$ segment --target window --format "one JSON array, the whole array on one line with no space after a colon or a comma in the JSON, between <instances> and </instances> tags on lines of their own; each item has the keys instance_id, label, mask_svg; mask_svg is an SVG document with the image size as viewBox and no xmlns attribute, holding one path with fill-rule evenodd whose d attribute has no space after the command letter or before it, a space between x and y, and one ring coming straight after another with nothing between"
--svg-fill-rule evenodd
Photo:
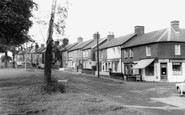
<instances>
[{"instance_id":1,"label":"window","mask_svg":"<svg viewBox=\"0 0 185 115\"><path fill-rule=\"evenodd\" d=\"M151 48L152 47L148 46L146 48L146 56L151 56Z\"/></svg>"},{"instance_id":2,"label":"window","mask_svg":"<svg viewBox=\"0 0 185 115\"><path fill-rule=\"evenodd\" d=\"M115 62L114 63L114 71L117 72L118 70L118 63L120 62L117 61Z\"/></svg>"},{"instance_id":3,"label":"window","mask_svg":"<svg viewBox=\"0 0 185 115\"><path fill-rule=\"evenodd\" d=\"M145 74L149 76L155 75L154 74L154 63L152 63L146 67L145 70Z\"/></svg>"},{"instance_id":4,"label":"window","mask_svg":"<svg viewBox=\"0 0 185 115\"><path fill-rule=\"evenodd\" d=\"M174 62L173 64L172 62L173 75L182 75L182 68L181 70L182 66L182 63L178 62Z\"/></svg>"},{"instance_id":5,"label":"window","mask_svg":"<svg viewBox=\"0 0 185 115\"><path fill-rule=\"evenodd\" d=\"M83 51L83 57L85 57L85 51Z\"/></svg>"},{"instance_id":6,"label":"window","mask_svg":"<svg viewBox=\"0 0 185 115\"><path fill-rule=\"evenodd\" d=\"M124 58L128 58L128 54L127 50L124 50Z\"/></svg>"},{"instance_id":7,"label":"window","mask_svg":"<svg viewBox=\"0 0 185 115\"><path fill-rule=\"evenodd\" d=\"M129 52L130 57L133 58L134 57L133 50L134 49L130 49Z\"/></svg>"},{"instance_id":8,"label":"window","mask_svg":"<svg viewBox=\"0 0 185 115\"><path fill-rule=\"evenodd\" d=\"M181 49L180 45L175 45L175 55L181 55Z\"/></svg>"}]
</instances>

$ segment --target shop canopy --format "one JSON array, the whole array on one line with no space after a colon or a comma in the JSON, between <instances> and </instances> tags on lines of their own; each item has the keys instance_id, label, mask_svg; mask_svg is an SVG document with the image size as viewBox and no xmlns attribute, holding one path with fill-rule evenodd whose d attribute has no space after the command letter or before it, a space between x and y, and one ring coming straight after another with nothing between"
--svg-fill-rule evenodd
<instances>
[{"instance_id":1,"label":"shop canopy","mask_svg":"<svg viewBox=\"0 0 185 115\"><path fill-rule=\"evenodd\" d=\"M156 59L142 59L144 60L140 60L137 64L133 66L133 69L142 69L146 67L154 61Z\"/></svg>"}]
</instances>

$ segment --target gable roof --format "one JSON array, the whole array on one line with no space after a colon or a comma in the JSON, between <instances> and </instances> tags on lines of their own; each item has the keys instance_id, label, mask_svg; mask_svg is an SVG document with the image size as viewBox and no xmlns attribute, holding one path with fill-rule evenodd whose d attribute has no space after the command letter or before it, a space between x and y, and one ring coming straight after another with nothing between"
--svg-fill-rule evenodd
<instances>
[{"instance_id":1,"label":"gable roof","mask_svg":"<svg viewBox=\"0 0 185 115\"><path fill-rule=\"evenodd\" d=\"M92 42L93 42L93 39L83 42L79 43L67 51L72 51L84 48L86 46Z\"/></svg>"},{"instance_id":2,"label":"gable roof","mask_svg":"<svg viewBox=\"0 0 185 115\"><path fill-rule=\"evenodd\" d=\"M178 33L177 31L176 31L171 27L169 28L163 29L147 33L140 36L136 36L136 37L125 44L124 43L123 48L130 47L134 46L147 44L159 42L175 41L178 42L185 42L185 29L179 29Z\"/></svg>"},{"instance_id":3,"label":"gable roof","mask_svg":"<svg viewBox=\"0 0 185 115\"><path fill-rule=\"evenodd\" d=\"M37 49L37 53L43 53L41 52L47 48L45 47L39 47L41 48Z\"/></svg>"},{"instance_id":4,"label":"gable roof","mask_svg":"<svg viewBox=\"0 0 185 115\"><path fill-rule=\"evenodd\" d=\"M136 35L137 34L129 34L127 35L118 37L111 40L103 44L99 47L99 49L103 49L117 46L124 44L124 43Z\"/></svg>"},{"instance_id":5,"label":"gable roof","mask_svg":"<svg viewBox=\"0 0 185 115\"><path fill-rule=\"evenodd\" d=\"M60 51L66 51L70 49L79 43L77 41L76 43L70 44L69 44L65 47L60 49Z\"/></svg>"},{"instance_id":6,"label":"gable roof","mask_svg":"<svg viewBox=\"0 0 185 115\"><path fill-rule=\"evenodd\" d=\"M97 44L97 40L93 40L93 42L92 42L83 48L83 50L89 49L95 47ZM99 44L105 40L106 40L106 38L103 38L99 39Z\"/></svg>"}]
</instances>

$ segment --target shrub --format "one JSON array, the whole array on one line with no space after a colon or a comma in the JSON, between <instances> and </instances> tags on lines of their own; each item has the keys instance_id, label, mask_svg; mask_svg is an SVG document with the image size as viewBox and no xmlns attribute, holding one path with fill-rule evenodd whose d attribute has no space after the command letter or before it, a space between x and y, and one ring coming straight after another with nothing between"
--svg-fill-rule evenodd
<instances>
[{"instance_id":1,"label":"shrub","mask_svg":"<svg viewBox=\"0 0 185 115\"><path fill-rule=\"evenodd\" d=\"M52 81L48 84L45 83L43 88L45 92L49 93L51 93L49 94L58 92L65 93L66 92L66 88L65 84L59 83L57 79L52 79Z\"/></svg>"}]
</instances>

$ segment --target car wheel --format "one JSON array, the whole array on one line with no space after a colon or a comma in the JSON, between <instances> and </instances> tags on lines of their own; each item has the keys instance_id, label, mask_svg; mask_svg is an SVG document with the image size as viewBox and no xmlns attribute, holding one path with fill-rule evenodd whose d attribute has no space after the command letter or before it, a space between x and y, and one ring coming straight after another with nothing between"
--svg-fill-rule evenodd
<instances>
[{"instance_id":1,"label":"car wheel","mask_svg":"<svg viewBox=\"0 0 185 115\"><path fill-rule=\"evenodd\" d=\"M181 94L181 90L178 86L177 88L177 92Z\"/></svg>"}]
</instances>

